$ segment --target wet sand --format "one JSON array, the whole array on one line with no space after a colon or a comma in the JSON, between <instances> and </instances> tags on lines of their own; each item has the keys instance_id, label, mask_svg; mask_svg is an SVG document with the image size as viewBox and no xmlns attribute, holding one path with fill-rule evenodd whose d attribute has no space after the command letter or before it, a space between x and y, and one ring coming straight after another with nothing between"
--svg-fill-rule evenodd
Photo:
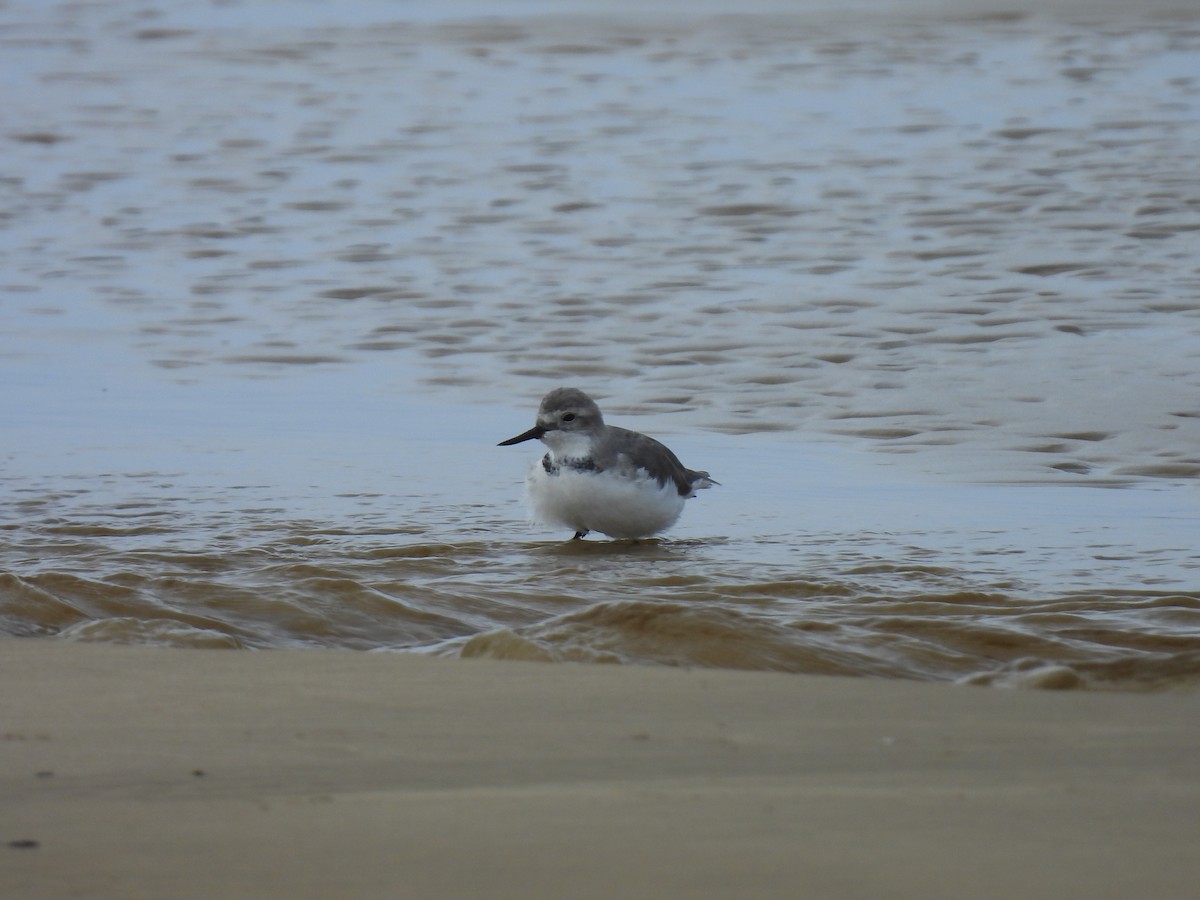
<instances>
[{"instance_id":1,"label":"wet sand","mask_svg":"<svg viewBox=\"0 0 1200 900\"><path fill-rule=\"evenodd\" d=\"M392 654L186 651L10 640L0 645L4 685L0 891L6 897L700 897L1192 897L1200 870L1200 773L1195 752L1200 733L1197 695L1050 694L870 680L651 668L447 661Z\"/></svg>"}]
</instances>

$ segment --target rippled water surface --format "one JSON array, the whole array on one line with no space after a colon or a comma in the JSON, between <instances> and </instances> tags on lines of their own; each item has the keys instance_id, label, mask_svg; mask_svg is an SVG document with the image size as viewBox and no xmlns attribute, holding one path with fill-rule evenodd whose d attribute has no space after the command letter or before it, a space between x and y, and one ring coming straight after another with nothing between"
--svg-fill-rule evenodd
<instances>
[{"instance_id":1,"label":"rippled water surface","mask_svg":"<svg viewBox=\"0 0 1200 900\"><path fill-rule=\"evenodd\" d=\"M9 88L0 118L0 406L6 440L0 455L0 628L8 634L188 646L397 648L449 655L758 668L1058 687L1194 685L1200 677L1200 181L1200 18L1175 12L1117 12L1078 3L1030 17L979 4L946 17L926 3L831 13L768 0L682 15L611 4L537 5L248 2L211 5L9 3L0 14L0 72ZM680 525L661 541L573 543L524 523L520 482L535 450L493 446L531 424L538 397L560 383L588 389L614 422L653 433L723 483L690 502Z\"/></svg>"}]
</instances>

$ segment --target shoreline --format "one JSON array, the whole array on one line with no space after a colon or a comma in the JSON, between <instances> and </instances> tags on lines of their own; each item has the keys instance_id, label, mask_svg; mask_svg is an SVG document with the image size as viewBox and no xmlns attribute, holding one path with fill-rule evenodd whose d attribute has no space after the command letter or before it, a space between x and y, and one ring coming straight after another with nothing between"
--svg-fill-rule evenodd
<instances>
[{"instance_id":1,"label":"shoreline","mask_svg":"<svg viewBox=\"0 0 1200 900\"><path fill-rule=\"evenodd\" d=\"M5 692L0 894L17 897L210 897L222 892L261 897L395 896L572 897L888 896L893 897L1129 896L1190 897L1198 876L1200 699L1196 694L1052 693L862 679L706 670L446 660L398 654L280 650L258 653L161 649L9 639L0 642Z\"/></svg>"}]
</instances>

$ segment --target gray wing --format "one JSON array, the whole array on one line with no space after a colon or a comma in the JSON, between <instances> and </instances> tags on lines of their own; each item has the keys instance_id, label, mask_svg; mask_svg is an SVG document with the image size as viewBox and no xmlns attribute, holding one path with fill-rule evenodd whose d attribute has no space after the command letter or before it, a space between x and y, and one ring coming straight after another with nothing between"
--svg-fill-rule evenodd
<instances>
[{"instance_id":1,"label":"gray wing","mask_svg":"<svg viewBox=\"0 0 1200 900\"><path fill-rule=\"evenodd\" d=\"M597 464L601 469L643 468L661 484L674 483L680 495L685 497L692 496L697 481L710 481L708 473L694 471L686 468L671 450L660 442L643 434L614 426L609 426L609 438L595 455ZM638 463L633 462L631 457L637 457Z\"/></svg>"}]
</instances>

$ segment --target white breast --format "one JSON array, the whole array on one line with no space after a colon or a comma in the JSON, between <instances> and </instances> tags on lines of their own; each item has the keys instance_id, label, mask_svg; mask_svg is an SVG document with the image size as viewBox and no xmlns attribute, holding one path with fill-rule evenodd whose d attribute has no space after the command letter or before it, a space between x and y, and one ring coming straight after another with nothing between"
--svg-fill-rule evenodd
<instances>
[{"instance_id":1,"label":"white breast","mask_svg":"<svg viewBox=\"0 0 1200 900\"><path fill-rule=\"evenodd\" d=\"M546 472L539 460L531 470L527 480L528 497L533 518L547 524L564 526L578 532L594 531L616 538L637 538L657 533L675 524L685 502L672 482L661 485L651 477L619 475L613 472L584 472L562 466L554 476Z\"/></svg>"}]
</instances>

